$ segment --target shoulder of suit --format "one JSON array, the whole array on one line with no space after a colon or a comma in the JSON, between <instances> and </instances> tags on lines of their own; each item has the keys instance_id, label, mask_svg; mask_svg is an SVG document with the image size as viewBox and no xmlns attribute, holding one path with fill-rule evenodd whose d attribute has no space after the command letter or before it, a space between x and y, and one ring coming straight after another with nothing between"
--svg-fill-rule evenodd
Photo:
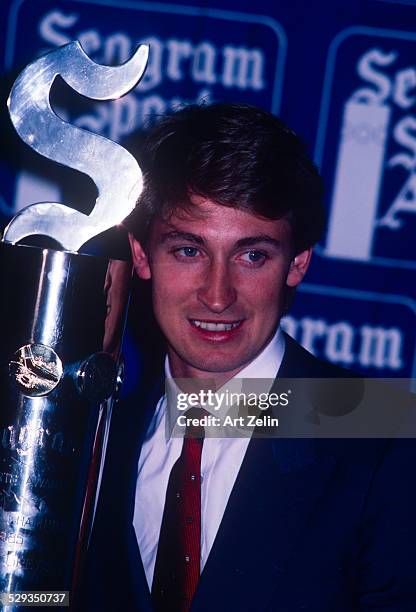
<instances>
[{"instance_id":1,"label":"shoulder of suit","mask_svg":"<svg viewBox=\"0 0 416 612\"><path fill-rule=\"evenodd\" d=\"M289 335L283 331L286 345L285 354L282 363L281 371L279 371L279 376L303 378L360 378L358 374L346 369L320 359L316 357L304 348Z\"/></svg>"},{"instance_id":2,"label":"shoulder of suit","mask_svg":"<svg viewBox=\"0 0 416 612\"><path fill-rule=\"evenodd\" d=\"M319 359L313 355L285 333L286 351L279 374L279 378L304 378L311 394L315 394L317 401L326 403L330 400L333 405L342 405L350 402L359 404L364 393L366 379L359 374ZM376 469L377 465L392 453L403 450L410 453L408 440L397 438L390 439L377 437L369 438L346 438L335 438L319 439L318 443L321 449L334 455L339 459L346 460L349 464L373 466L370 469ZM393 387L382 385L383 392L395 395L397 391ZM322 382L331 378L335 383L322 386ZM406 391L401 394L410 397ZM316 385L311 379L316 379ZM334 402L338 398L339 402Z\"/></svg>"}]
</instances>

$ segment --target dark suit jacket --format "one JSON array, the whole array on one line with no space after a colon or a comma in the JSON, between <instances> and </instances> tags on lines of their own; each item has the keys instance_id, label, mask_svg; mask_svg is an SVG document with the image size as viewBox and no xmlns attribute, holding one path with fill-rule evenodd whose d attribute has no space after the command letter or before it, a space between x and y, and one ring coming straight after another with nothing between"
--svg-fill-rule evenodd
<instances>
[{"instance_id":1,"label":"dark suit jacket","mask_svg":"<svg viewBox=\"0 0 416 612\"><path fill-rule=\"evenodd\" d=\"M264 612L344 612L378 610L389 612L416 612L416 444L413 440L363 439L353 440L279 439L253 438L250 442L211 552L202 573L191 612ZM151 601L132 524L137 466L141 443L152 413L131 402L118 406L114 415L105 471L91 544L82 608L89 611L124 610L151 612ZM339 377L341 371L317 360L288 337L287 346L279 377ZM159 388L149 403L153 410L161 393Z\"/></svg>"}]
</instances>

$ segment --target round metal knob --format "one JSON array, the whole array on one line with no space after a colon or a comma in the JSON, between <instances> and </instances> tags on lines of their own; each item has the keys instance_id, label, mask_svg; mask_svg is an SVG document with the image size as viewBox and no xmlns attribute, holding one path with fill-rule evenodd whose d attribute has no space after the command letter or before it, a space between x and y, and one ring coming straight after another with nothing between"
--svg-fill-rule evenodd
<instances>
[{"instance_id":1,"label":"round metal knob","mask_svg":"<svg viewBox=\"0 0 416 612\"><path fill-rule=\"evenodd\" d=\"M87 399L93 402L100 402L106 400L112 395L116 388L117 380L117 365L113 358L107 353L101 351L90 356L83 362L78 371L76 380L79 393Z\"/></svg>"}]
</instances>

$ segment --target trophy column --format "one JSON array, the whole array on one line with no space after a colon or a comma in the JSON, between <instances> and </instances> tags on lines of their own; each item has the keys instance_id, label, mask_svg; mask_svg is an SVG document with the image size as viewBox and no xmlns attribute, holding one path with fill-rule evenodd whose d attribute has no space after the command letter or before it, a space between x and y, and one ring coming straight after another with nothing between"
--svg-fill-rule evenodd
<instances>
[{"instance_id":1,"label":"trophy column","mask_svg":"<svg viewBox=\"0 0 416 612\"><path fill-rule=\"evenodd\" d=\"M27 590L70 590L71 581L82 516L84 524L90 522L93 502L85 512L84 503L91 457L101 403L113 395L117 385L117 366L114 357L118 350L126 308L131 267L128 263L31 247L0 244L0 284L7 292L1 303L2 339L0 346L0 387L2 391L2 406L0 417L0 592L13 592Z\"/></svg>"},{"instance_id":2,"label":"trophy column","mask_svg":"<svg viewBox=\"0 0 416 612\"><path fill-rule=\"evenodd\" d=\"M140 81L147 64L148 47L141 44L130 60L117 67L99 66L87 56L78 42L74 41L38 59L24 69L15 82L8 101L11 119L20 137L32 148L46 157L88 175L96 184L98 197L89 216L72 207L54 202L33 204L17 214L5 230L0 248L0 394L0 592L3 603L8 594L24 591L70 591L74 594L80 577L94 511L99 471L102 466L102 447L121 379L119 353L129 294L131 263L79 254L79 250L88 240L121 222L133 209L142 190L142 173L135 159L121 146L101 136L77 128L58 117L50 106L49 93L58 74L78 93L96 100L115 99L127 93ZM32 235L51 237L61 250L24 246L21 241Z\"/></svg>"}]
</instances>

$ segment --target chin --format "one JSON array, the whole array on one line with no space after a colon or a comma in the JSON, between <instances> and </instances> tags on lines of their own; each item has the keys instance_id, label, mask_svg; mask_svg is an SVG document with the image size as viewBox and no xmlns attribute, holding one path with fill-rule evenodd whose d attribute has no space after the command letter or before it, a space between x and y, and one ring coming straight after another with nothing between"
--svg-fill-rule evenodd
<instances>
[{"instance_id":1,"label":"chin","mask_svg":"<svg viewBox=\"0 0 416 612\"><path fill-rule=\"evenodd\" d=\"M194 360L186 360L189 365L193 368L205 373L220 374L224 374L228 372L233 372L237 369L241 369L245 366L248 361L243 359L239 360L233 360L233 361L222 359L203 359L199 358Z\"/></svg>"}]
</instances>

